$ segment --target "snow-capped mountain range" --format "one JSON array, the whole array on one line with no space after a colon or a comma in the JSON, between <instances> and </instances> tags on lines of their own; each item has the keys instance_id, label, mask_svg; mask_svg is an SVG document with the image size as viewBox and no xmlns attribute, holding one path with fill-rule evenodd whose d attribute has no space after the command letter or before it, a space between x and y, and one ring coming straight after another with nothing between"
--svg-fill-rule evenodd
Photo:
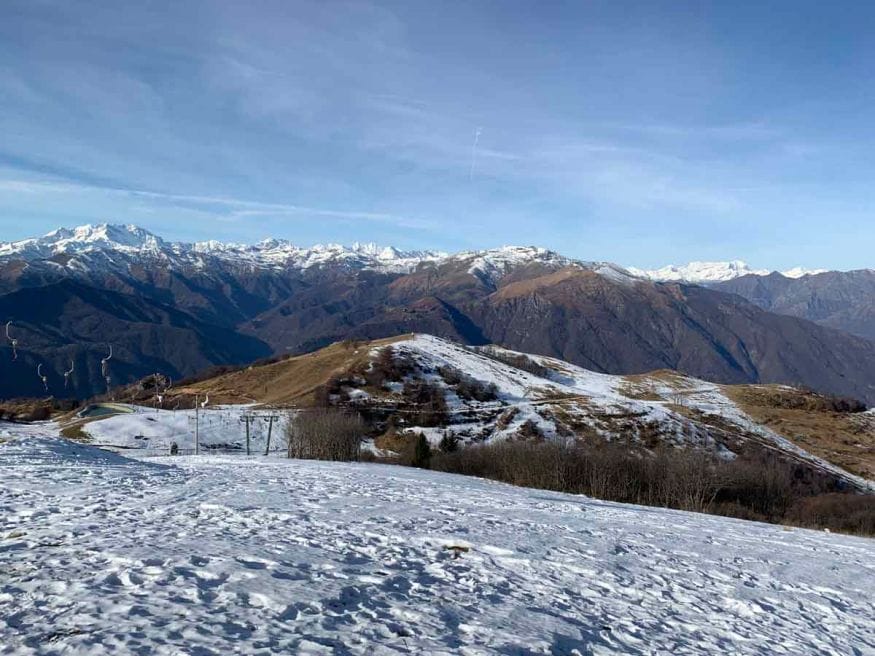
<instances>
[{"instance_id":1,"label":"snow-capped mountain range","mask_svg":"<svg viewBox=\"0 0 875 656\"><path fill-rule=\"evenodd\" d=\"M684 266L670 265L656 270L644 270L632 267L626 268L606 262L586 262L566 257L544 248L512 246L451 254L439 251L406 251L370 243L345 246L338 244L319 244L308 247L299 247L286 240L266 239L253 245L210 241L190 243L168 242L137 225L103 224L58 229L40 237L11 242L0 242L0 259L20 259L26 262L46 261L71 269L93 267L101 261L119 264L131 257L163 258L169 267L180 266L205 267L211 258L254 267L306 269L331 265L393 273L406 273L427 262L438 264L451 261L468 263L470 273L487 282L494 282L513 268L530 264L554 266L579 266L620 281L641 278L656 281L675 281L706 284L725 281L746 275L769 275L771 270L753 268L741 261L717 262L692 262ZM790 279L824 272L824 269L808 270L797 267L780 273Z\"/></svg>"},{"instance_id":2,"label":"snow-capped mountain range","mask_svg":"<svg viewBox=\"0 0 875 656\"><path fill-rule=\"evenodd\" d=\"M96 256L103 256L112 259L112 255L151 257L165 259L169 266L186 264L203 266L209 257L267 268L286 267L303 269L331 263L348 265L354 268L366 268L402 272L412 269L421 262L437 260L446 257L446 253L427 251L403 251L390 247L356 243L351 246L342 246L337 244L317 245L307 248L298 247L285 240L267 239L253 245L209 241L192 243L167 242L150 232L135 225L101 224L80 226L72 229L60 228L41 237L12 242L0 243L0 258L19 258L26 261L47 260L61 256L73 257L63 265L74 267L78 258L93 264Z\"/></svg>"},{"instance_id":3,"label":"snow-capped mountain range","mask_svg":"<svg viewBox=\"0 0 875 656\"><path fill-rule=\"evenodd\" d=\"M728 281L746 275L766 276L776 272L775 270L753 268L743 261L739 260L722 262L710 262L694 261L684 265L669 265L655 270L643 270L629 267L629 271L638 276L657 281L672 281L698 283L704 284ZM794 279L826 272L826 269L805 269L801 267L796 267L791 269L777 272L785 277Z\"/></svg>"},{"instance_id":4,"label":"snow-capped mountain range","mask_svg":"<svg viewBox=\"0 0 875 656\"><path fill-rule=\"evenodd\" d=\"M180 378L217 364L245 363L276 353L307 353L334 341L421 332L470 343L494 342L513 348L552 355L604 372L625 373L669 367L724 381L793 382L875 403L871 363L875 361L875 343L864 341L875 291L875 272L825 274L792 280L776 276L737 280L739 290L708 289L718 284L681 286L654 283L614 264L578 261L539 247L509 247L449 254L430 251L403 251L371 245L298 247L286 241L266 240L254 245L168 242L137 226L101 225L55 230L44 237L0 244L0 309L23 350L20 360L0 358L0 396L20 396L45 392L38 375L20 376L22 367L36 371L39 363L56 379L77 359L78 384L68 392L84 398L106 389L99 369L86 369L96 356L105 357L107 341L115 344L116 381L128 381L161 370ZM815 299L836 298L831 315L808 317L789 338L773 305L795 317ZM764 356L789 345L793 355L775 362ZM849 330L860 337L825 331L818 321L832 329ZM827 343L831 365L824 368L822 345ZM702 326L726 327L731 331L702 330Z\"/></svg>"},{"instance_id":5,"label":"snow-capped mountain range","mask_svg":"<svg viewBox=\"0 0 875 656\"><path fill-rule=\"evenodd\" d=\"M437 251L405 251L389 246L355 243L350 246L335 244L319 244L308 247L299 247L286 240L269 238L252 245L209 241L191 243L169 242L136 225L100 224L58 229L41 237L0 243L0 260L20 259L28 263L43 262L69 269L94 269L104 265L127 266L133 258L161 259L168 268L206 268L212 260L258 268L302 270L327 266L334 266L391 273L409 273L422 263L442 264L452 262L466 265L469 272L488 284L493 283L516 267L535 264L550 266L579 266L619 280L636 278L624 268L605 262L584 262L565 257L547 249L530 246L508 246L487 250L465 251L454 254Z\"/></svg>"}]
</instances>

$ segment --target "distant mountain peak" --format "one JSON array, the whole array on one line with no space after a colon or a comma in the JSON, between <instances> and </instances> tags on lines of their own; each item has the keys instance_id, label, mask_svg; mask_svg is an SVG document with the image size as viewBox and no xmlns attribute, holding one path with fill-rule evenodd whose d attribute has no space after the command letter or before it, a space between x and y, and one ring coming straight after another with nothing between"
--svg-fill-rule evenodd
<instances>
[{"instance_id":1,"label":"distant mountain peak","mask_svg":"<svg viewBox=\"0 0 875 656\"><path fill-rule=\"evenodd\" d=\"M807 275L815 275L828 272L828 269L806 269L802 267L795 267L790 269L780 272L784 277L796 279L801 278Z\"/></svg>"},{"instance_id":2,"label":"distant mountain peak","mask_svg":"<svg viewBox=\"0 0 875 656\"><path fill-rule=\"evenodd\" d=\"M753 268L740 259L730 261L694 261L684 265L669 265L655 270L645 270L630 268L630 272L641 277L657 281L671 281L695 283L712 283L723 282L747 275L765 276L774 273L778 273L789 278L798 278L808 275L824 273L826 269L817 269L811 270L797 267L784 271L778 272L774 270Z\"/></svg>"},{"instance_id":3,"label":"distant mountain peak","mask_svg":"<svg viewBox=\"0 0 875 656\"><path fill-rule=\"evenodd\" d=\"M100 253L110 260L138 256L161 257L168 261L169 266L189 264L202 265L205 257L214 257L266 268L287 267L305 269L310 267L337 264L354 268L401 272L412 270L421 262L437 260L446 257L445 253L434 251L403 251L391 246L382 246L372 243L355 243L351 246L336 244L318 244L308 247L299 247L284 239L267 238L255 244L227 243L215 240L194 243L166 242L147 230L132 224L101 223L84 225L73 228L59 228L41 237L0 244L0 258L20 258L29 262L48 259L61 254L72 256Z\"/></svg>"},{"instance_id":4,"label":"distant mountain peak","mask_svg":"<svg viewBox=\"0 0 875 656\"><path fill-rule=\"evenodd\" d=\"M51 232L36 241L49 243L61 248L91 246L102 248L157 248L163 244L163 240L147 230L132 224L118 224L103 223L95 225L87 224L70 229L62 228Z\"/></svg>"}]
</instances>

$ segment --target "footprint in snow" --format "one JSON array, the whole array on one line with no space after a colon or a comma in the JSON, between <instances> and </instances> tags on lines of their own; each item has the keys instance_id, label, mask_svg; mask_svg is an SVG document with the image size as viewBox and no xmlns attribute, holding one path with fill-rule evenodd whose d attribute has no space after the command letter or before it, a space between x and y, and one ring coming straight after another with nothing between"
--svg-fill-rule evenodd
<instances>
[{"instance_id":1,"label":"footprint in snow","mask_svg":"<svg viewBox=\"0 0 875 656\"><path fill-rule=\"evenodd\" d=\"M235 560L246 568L256 570L262 570L277 564L273 561L267 560L255 557L241 558L243 557L236 557Z\"/></svg>"}]
</instances>

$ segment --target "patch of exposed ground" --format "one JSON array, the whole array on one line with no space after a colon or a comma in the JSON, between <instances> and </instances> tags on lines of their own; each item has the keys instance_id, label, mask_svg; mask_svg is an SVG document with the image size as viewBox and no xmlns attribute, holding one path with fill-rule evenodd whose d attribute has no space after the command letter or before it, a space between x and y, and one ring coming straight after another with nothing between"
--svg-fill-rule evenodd
<instances>
[{"instance_id":1,"label":"patch of exposed ground","mask_svg":"<svg viewBox=\"0 0 875 656\"><path fill-rule=\"evenodd\" d=\"M837 412L826 407L820 396L783 387L759 385L725 386L723 392L755 421L767 427L791 441L798 446L851 472L869 479L875 479L875 417L871 413Z\"/></svg>"},{"instance_id":2,"label":"patch of exposed ground","mask_svg":"<svg viewBox=\"0 0 875 656\"><path fill-rule=\"evenodd\" d=\"M209 394L211 404L250 402L271 405L308 405L312 403L314 391L335 375L342 375L351 371L367 367L371 349L409 339L409 335L367 342L338 342L316 352L293 357L263 366L246 368L193 384L177 390L176 394Z\"/></svg>"}]
</instances>

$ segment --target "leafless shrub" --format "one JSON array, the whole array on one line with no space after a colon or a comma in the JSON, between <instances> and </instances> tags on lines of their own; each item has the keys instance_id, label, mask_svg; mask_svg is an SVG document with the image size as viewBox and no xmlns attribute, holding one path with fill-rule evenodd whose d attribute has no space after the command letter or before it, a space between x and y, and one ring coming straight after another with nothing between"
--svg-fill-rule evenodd
<instances>
[{"instance_id":1,"label":"leafless shrub","mask_svg":"<svg viewBox=\"0 0 875 656\"><path fill-rule=\"evenodd\" d=\"M402 393L405 400L411 407L410 423L425 427L445 425L447 422L448 410L443 390L436 385L425 380L410 379L405 382Z\"/></svg>"},{"instance_id":2,"label":"leafless shrub","mask_svg":"<svg viewBox=\"0 0 875 656\"><path fill-rule=\"evenodd\" d=\"M794 480L792 467L774 457L763 456L750 459L738 459L721 467L720 490L717 501L739 505L752 511L770 521L775 521L783 517L790 505L794 496Z\"/></svg>"},{"instance_id":3,"label":"leafless shrub","mask_svg":"<svg viewBox=\"0 0 875 656\"><path fill-rule=\"evenodd\" d=\"M796 499L784 518L786 522L801 526L816 528L828 528L832 530L861 535L875 535L875 495L829 493L816 496Z\"/></svg>"},{"instance_id":4,"label":"leafless shrub","mask_svg":"<svg viewBox=\"0 0 875 656\"><path fill-rule=\"evenodd\" d=\"M487 346L483 347L473 347L476 352L491 359L527 372L543 378L549 378L551 370L538 363L527 356L522 354L516 354L499 350L492 347Z\"/></svg>"},{"instance_id":5,"label":"leafless shrub","mask_svg":"<svg viewBox=\"0 0 875 656\"><path fill-rule=\"evenodd\" d=\"M497 386L493 383L485 383L474 378L451 366L446 365L437 368L438 373L447 385L454 389L456 393L460 398L482 402L495 401L498 397L498 393Z\"/></svg>"},{"instance_id":6,"label":"leafless shrub","mask_svg":"<svg viewBox=\"0 0 875 656\"><path fill-rule=\"evenodd\" d=\"M415 371L415 364L411 356L405 352L399 352L391 346L386 346L378 352L371 365L364 375L368 384L375 387L382 387L386 382L400 381Z\"/></svg>"},{"instance_id":7,"label":"leafless shrub","mask_svg":"<svg viewBox=\"0 0 875 656\"><path fill-rule=\"evenodd\" d=\"M519 409L515 407L511 407L503 412L498 418L496 422L496 431L504 431L512 422L519 412Z\"/></svg>"},{"instance_id":8,"label":"leafless shrub","mask_svg":"<svg viewBox=\"0 0 875 656\"><path fill-rule=\"evenodd\" d=\"M517 431L517 436L521 439L525 440L542 439L544 436L538 424L532 419L528 419L521 425Z\"/></svg>"},{"instance_id":9,"label":"leafless shrub","mask_svg":"<svg viewBox=\"0 0 875 656\"><path fill-rule=\"evenodd\" d=\"M287 429L288 457L293 458L341 461L354 461L359 459L361 438L365 431L365 426L359 415L348 411L331 408L316 408L309 411L300 412L292 418Z\"/></svg>"},{"instance_id":10,"label":"leafless shrub","mask_svg":"<svg viewBox=\"0 0 875 656\"><path fill-rule=\"evenodd\" d=\"M317 387L314 391L314 405L318 407L329 407L340 404L347 404L350 400L349 394L347 388L356 387L357 381L349 377L343 377L335 375L331 377L323 384Z\"/></svg>"}]
</instances>

